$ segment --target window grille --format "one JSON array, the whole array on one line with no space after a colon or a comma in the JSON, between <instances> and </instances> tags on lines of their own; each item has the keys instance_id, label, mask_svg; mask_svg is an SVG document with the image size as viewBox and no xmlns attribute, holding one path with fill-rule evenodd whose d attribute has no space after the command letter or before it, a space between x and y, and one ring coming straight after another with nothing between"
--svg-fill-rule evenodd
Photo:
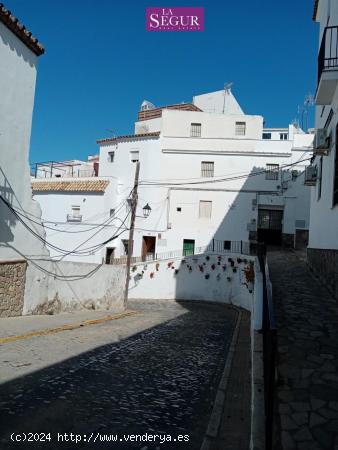
<instances>
[{"instance_id":1,"label":"window grille","mask_svg":"<svg viewBox=\"0 0 338 450\"><path fill-rule=\"evenodd\" d=\"M214 162L210 162L202 161L201 164L201 176L204 177L214 177Z\"/></svg>"},{"instance_id":2,"label":"window grille","mask_svg":"<svg viewBox=\"0 0 338 450\"><path fill-rule=\"evenodd\" d=\"M236 122L235 127L235 135L240 136L244 136L246 133L246 122Z\"/></svg>"},{"instance_id":3,"label":"window grille","mask_svg":"<svg viewBox=\"0 0 338 450\"><path fill-rule=\"evenodd\" d=\"M266 180L278 180L279 174L279 165L277 164L266 164L266 168L265 177Z\"/></svg>"},{"instance_id":4,"label":"window grille","mask_svg":"<svg viewBox=\"0 0 338 450\"><path fill-rule=\"evenodd\" d=\"M193 137L201 137L201 123L191 123L191 131L190 136Z\"/></svg>"}]
</instances>

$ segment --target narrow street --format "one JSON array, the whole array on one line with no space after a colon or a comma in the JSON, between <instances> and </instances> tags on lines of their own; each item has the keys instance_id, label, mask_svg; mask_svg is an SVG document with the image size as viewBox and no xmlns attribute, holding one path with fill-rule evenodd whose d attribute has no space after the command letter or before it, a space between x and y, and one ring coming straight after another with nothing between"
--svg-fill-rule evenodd
<instances>
[{"instance_id":1,"label":"narrow street","mask_svg":"<svg viewBox=\"0 0 338 450\"><path fill-rule=\"evenodd\" d=\"M293 450L305 450L338 449L338 304L325 287L314 276L306 264L305 256L291 251L272 251L267 254L273 288L274 303L276 310L278 333L278 368L276 418L276 440L274 449Z\"/></svg>"},{"instance_id":2,"label":"narrow street","mask_svg":"<svg viewBox=\"0 0 338 450\"><path fill-rule=\"evenodd\" d=\"M181 304L170 302L146 302L130 306L139 313L117 320L17 341L0 345L0 360L5 369L1 377L0 394L1 423L0 427L1 449L20 448L84 448L149 449L163 448L178 449L199 449L203 441L237 317L236 309L222 305L185 302ZM169 444L142 442L120 442L116 443L88 442L89 437L98 433L118 436L149 433L170 435L172 440ZM51 433L51 442L12 443L9 436L13 433ZM81 435L82 442L63 442L57 439L58 433L75 433ZM173 442L179 434L188 436L189 442ZM6 372L6 365L11 369Z\"/></svg>"}]
</instances>

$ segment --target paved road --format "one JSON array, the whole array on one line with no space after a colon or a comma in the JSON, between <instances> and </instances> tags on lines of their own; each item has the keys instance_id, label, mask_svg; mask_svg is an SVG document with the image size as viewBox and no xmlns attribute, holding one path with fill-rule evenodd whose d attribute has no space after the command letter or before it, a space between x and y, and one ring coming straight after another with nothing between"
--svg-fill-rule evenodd
<instances>
[{"instance_id":1,"label":"paved road","mask_svg":"<svg viewBox=\"0 0 338 450\"><path fill-rule=\"evenodd\" d=\"M273 294L276 307L278 332L278 381L277 392L278 398L276 420L276 441L273 449L294 450L321 450L325 449L338 450L338 303L324 286L316 280L303 259L289 251L273 251L268 254L269 267L273 286Z\"/></svg>"},{"instance_id":2,"label":"paved road","mask_svg":"<svg viewBox=\"0 0 338 450\"><path fill-rule=\"evenodd\" d=\"M0 357L3 362L13 351L12 361L29 360L31 365L24 368L18 367L17 378L13 379L6 373L0 388L0 449L16 448L31 449L41 448L132 449L199 449L206 429L219 380L222 371L237 315L235 310L226 306L195 303L174 304L160 302L152 305L137 304L137 308L142 312L142 316L125 318L121 320L65 332L52 336L42 336L12 344L4 344L0 349ZM157 434L170 435L173 440L179 434L189 436L189 442L171 442L166 445L158 443L93 443L83 442L84 434L88 440L91 433L114 434ZM13 445L8 438L12 432L51 433L51 442ZM57 433L75 433L81 435L82 442L57 442ZM49 366L44 368L43 355L49 354Z\"/></svg>"}]
</instances>

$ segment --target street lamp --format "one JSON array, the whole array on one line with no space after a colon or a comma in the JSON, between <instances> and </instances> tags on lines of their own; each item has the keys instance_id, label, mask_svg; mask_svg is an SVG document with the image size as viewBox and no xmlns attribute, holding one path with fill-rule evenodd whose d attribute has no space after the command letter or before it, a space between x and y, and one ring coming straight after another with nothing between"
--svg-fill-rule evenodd
<instances>
[{"instance_id":1,"label":"street lamp","mask_svg":"<svg viewBox=\"0 0 338 450\"><path fill-rule=\"evenodd\" d=\"M149 216L151 212L151 208L148 203L143 207L143 214L144 218L150 217Z\"/></svg>"}]
</instances>

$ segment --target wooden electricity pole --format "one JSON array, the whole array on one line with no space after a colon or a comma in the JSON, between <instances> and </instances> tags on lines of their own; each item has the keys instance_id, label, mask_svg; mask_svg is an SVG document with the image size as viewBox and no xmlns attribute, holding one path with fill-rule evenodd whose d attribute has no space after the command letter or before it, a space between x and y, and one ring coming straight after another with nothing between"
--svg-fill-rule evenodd
<instances>
[{"instance_id":1,"label":"wooden electricity pole","mask_svg":"<svg viewBox=\"0 0 338 450\"><path fill-rule=\"evenodd\" d=\"M129 233L128 247L128 251L126 269L126 279L124 297L124 307L127 307L130 275L131 260L133 252L133 243L135 222L136 216L136 212L138 197L138 189L140 166L139 160L136 164L134 183L131 200L131 217Z\"/></svg>"}]
</instances>

